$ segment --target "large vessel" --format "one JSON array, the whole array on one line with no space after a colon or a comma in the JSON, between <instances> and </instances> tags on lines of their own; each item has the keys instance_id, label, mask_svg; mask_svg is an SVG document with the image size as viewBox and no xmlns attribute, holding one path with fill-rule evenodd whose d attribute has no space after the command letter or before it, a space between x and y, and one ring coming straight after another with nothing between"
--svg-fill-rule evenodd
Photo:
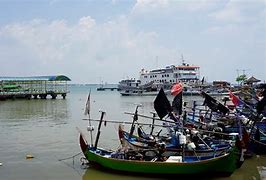
<instances>
[{"instance_id":1,"label":"large vessel","mask_svg":"<svg viewBox=\"0 0 266 180\"><path fill-rule=\"evenodd\" d=\"M178 82L182 82L182 83L184 87L184 92L188 92L190 95L191 87L198 85L202 83L200 80L200 66L190 65L186 63L182 57L182 64L180 65L174 65L166 66L165 68L161 68L148 71L149 70L141 69L139 79L132 79L122 80L120 81L118 86L121 91L122 96L123 94L129 95L131 94L131 90L133 95L139 94L143 95L143 93L153 91L157 91L162 87L166 90L170 90L173 84L177 83ZM139 93L133 93L137 91ZM193 89L193 95L194 93L194 89ZM150 94L152 93L147 93Z\"/></svg>"},{"instance_id":2,"label":"large vessel","mask_svg":"<svg viewBox=\"0 0 266 180\"><path fill-rule=\"evenodd\" d=\"M200 74L200 67L198 66L192 66L188 64L183 61L183 63L182 64L177 66L173 65L168 66L164 68L158 69L153 70L149 71L142 69L140 73L140 79L141 85L143 85L152 82L159 84L173 84L178 82L182 82L184 84L195 84L199 82Z\"/></svg>"},{"instance_id":3,"label":"large vessel","mask_svg":"<svg viewBox=\"0 0 266 180\"><path fill-rule=\"evenodd\" d=\"M119 82L118 86L118 90L134 90L138 89L141 82L139 81L141 80L137 80L134 78L130 79L124 79Z\"/></svg>"}]
</instances>

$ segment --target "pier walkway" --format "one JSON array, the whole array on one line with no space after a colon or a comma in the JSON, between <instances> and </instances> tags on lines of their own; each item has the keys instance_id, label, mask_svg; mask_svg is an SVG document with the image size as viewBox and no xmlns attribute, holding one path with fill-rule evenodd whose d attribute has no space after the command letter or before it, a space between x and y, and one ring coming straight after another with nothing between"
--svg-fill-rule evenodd
<instances>
[{"instance_id":1,"label":"pier walkway","mask_svg":"<svg viewBox=\"0 0 266 180\"><path fill-rule=\"evenodd\" d=\"M61 75L57 75L59 76L44 76L22 77L0 77L0 100L22 98L29 99L33 98L36 99L40 98L41 99L45 99L50 96L52 100L53 99L56 99L58 95L61 95L64 100L66 96L69 91L67 85L67 81L71 81L68 77Z\"/></svg>"}]
</instances>

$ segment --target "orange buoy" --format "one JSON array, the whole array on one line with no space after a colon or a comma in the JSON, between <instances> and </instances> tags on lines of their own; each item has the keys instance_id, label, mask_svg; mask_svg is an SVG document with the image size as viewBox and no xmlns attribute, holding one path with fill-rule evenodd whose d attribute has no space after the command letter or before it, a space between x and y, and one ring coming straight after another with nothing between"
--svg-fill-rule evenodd
<instances>
[{"instance_id":1,"label":"orange buoy","mask_svg":"<svg viewBox=\"0 0 266 180\"><path fill-rule=\"evenodd\" d=\"M26 155L26 159L30 159L34 158L34 156L30 154L28 155Z\"/></svg>"}]
</instances>

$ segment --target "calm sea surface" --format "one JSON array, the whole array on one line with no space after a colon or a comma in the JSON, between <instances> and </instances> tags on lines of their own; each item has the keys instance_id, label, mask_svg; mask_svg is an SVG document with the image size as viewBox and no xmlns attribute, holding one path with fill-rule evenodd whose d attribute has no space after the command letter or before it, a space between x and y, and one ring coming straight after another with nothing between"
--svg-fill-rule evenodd
<instances>
[{"instance_id":1,"label":"calm sea surface","mask_svg":"<svg viewBox=\"0 0 266 180\"><path fill-rule=\"evenodd\" d=\"M49 99L43 100L39 99L35 100L14 100L0 101L0 161L3 165L0 168L0 180L27 180L31 179L44 180L58 180L62 179L66 180L81 179L85 180L112 179L156 179L153 177L130 176L107 172L97 169L89 167L84 169L80 164L80 159L82 156L78 140L79 133L77 129L81 130L86 136L89 142L90 138L89 134L86 130L88 123L84 118L84 108L89 91L91 88L91 118L99 119L101 109L107 113L104 119L113 120L124 122L132 122L132 117L123 112L134 112L137 103L143 105L139 110L139 114L151 115L150 112L153 111L153 102L155 97L123 97L116 91L96 91L96 86L89 86L69 87L70 92L64 101L61 96L55 100ZM218 179L259 179L259 175L257 170L257 166L266 166L266 156L254 156L253 158L246 160L243 166L239 169L230 178L215 178ZM102 125L102 132L99 142L99 146L111 149L116 149L119 145L117 132L118 124L108 123L106 127ZM33 155L34 159L26 159L26 155ZM96 130L99 123L93 123ZM148 131L148 127L143 128ZM152 121L146 120L148 123ZM129 126L124 127L129 129Z\"/></svg>"}]
</instances>

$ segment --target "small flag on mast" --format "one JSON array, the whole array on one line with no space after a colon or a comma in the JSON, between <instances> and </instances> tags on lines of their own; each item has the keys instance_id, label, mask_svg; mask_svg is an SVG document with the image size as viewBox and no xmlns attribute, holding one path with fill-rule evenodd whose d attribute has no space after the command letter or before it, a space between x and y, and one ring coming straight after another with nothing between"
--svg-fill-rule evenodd
<instances>
[{"instance_id":1,"label":"small flag on mast","mask_svg":"<svg viewBox=\"0 0 266 180\"><path fill-rule=\"evenodd\" d=\"M168 114L171 112L172 112L172 108L169 101L166 96L164 91L163 88L161 88L154 101L154 108L160 118L161 119L162 119Z\"/></svg>"},{"instance_id":2,"label":"small flag on mast","mask_svg":"<svg viewBox=\"0 0 266 180\"><path fill-rule=\"evenodd\" d=\"M229 96L232 102L235 106L239 106L244 104L240 99L239 97L238 97L229 90L228 89L229 93Z\"/></svg>"},{"instance_id":3,"label":"small flag on mast","mask_svg":"<svg viewBox=\"0 0 266 180\"><path fill-rule=\"evenodd\" d=\"M90 115L90 98L91 90L90 90L87 100L85 110L84 115Z\"/></svg>"},{"instance_id":4,"label":"small flag on mast","mask_svg":"<svg viewBox=\"0 0 266 180\"><path fill-rule=\"evenodd\" d=\"M203 77L201 81L201 84L204 84L205 78Z\"/></svg>"},{"instance_id":5,"label":"small flag on mast","mask_svg":"<svg viewBox=\"0 0 266 180\"><path fill-rule=\"evenodd\" d=\"M201 93L202 95L205 99L203 103L203 105L208 106L211 110L215 112L219 112L225 115L225 114L229 113L229 109L225 106L223 105L218 101L206 93L207 92L202 91Z\"/></svg>"}]
</instances>

